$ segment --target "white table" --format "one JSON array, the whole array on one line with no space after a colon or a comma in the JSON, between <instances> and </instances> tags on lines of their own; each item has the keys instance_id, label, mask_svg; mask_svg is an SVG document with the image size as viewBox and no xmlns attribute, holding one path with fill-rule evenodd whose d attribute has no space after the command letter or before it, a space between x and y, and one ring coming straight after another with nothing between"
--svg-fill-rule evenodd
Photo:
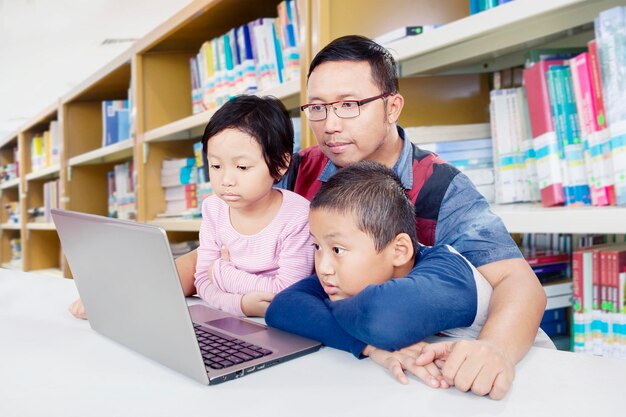
<instances>
[{"instance_id":1,"label":"white table","mask_svg":"<svg viewBox=\"0 0 626 417\"><path fill-rule=\"evenodd\" d=\"M368 360L358 361L349 354L329 348L243 378L215 386L203 386L95 333L87 322L73 318L66 308L78 295L72 280L0 269L0 417L64 416L258 416L432 416L436 415L463 416L475 415L540 416L624 415L623 397L626 392L626 361L534 348L518 366L514 385L505 399L498 402L450 389L434 390L413 379L407 387L395 382L387 372Z\"/></svg>"}]
</instances>

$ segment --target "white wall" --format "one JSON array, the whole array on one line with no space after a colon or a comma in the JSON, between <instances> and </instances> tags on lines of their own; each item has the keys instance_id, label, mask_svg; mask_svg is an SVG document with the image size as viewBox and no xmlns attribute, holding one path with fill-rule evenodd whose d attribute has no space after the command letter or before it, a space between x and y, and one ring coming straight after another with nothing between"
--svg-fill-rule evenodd
<instances>
[{"instance_id":1,"label":"white wall","mask_svg":"<svg viewBox=\"0 0 626 417\"><path fill-rule=\"evenodd\" d=\"M130 42L102 46L104 39L140 38L188 4L192 0L0 0L0 138L14 131L27 121L51 105L60 97L131 46Z\"/></svg>"}]
</instances>

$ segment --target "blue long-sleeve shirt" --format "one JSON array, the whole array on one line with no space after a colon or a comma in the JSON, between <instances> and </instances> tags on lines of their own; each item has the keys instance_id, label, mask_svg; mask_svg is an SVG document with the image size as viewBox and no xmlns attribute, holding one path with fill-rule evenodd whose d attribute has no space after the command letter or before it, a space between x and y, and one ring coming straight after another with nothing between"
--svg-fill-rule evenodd
<instances>
[{"instance_id":1,"label":"blue long-sleeve shirt","mask_svg":"<svg viewBox=\"0 0 626 417\"><path fill-rule=\"evenodd\" d=\"M347 351L359 357L367 344L391 351L410 345L438 332L459 327L467 327L478 322L483 324L491 289L485 279L460 255L448 246L419 247L415 265L406 277L394 279L379 285L370 285L355 296L332 303L320 283L318 277L314 275L291 286L275 296L266 313L266 322L271 326L317 340L328 346Z\"/></svg>"}]
</instances>

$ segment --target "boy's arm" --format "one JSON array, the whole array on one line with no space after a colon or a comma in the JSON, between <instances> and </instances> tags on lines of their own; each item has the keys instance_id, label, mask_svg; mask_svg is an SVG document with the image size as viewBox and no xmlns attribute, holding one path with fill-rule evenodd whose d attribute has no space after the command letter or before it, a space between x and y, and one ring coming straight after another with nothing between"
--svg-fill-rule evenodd
<instances>
[{"instance_id":1,"label":"boy's arm","mask_svg":"<svg viewBox=\"0 0 626 417\"><path fill-rule=\"evenodd\" d=\"M366 344L347 333L338 325L327 304L328 297L320 284L317 276L313 275L298 282L276 295L269 307L266 314L266 324L293 333L319 341L327 346L350 352L359 359L366 345Z\"/></svg>"},{"instance_id":2,"label":"boy's arm","mask_svg":"<svg viewBox=\"0 0 626 417\"><path fill-rule=\"evenodd\" d=\"M379 285L371 285L353 297L329 304L334 317L342 328L348 333L370 345L390 351L394 351L413 344L440 331L453 328L470 326L476 317L477 307L477 290L473 272L463 257L450 251L446 246L438 246L431 249L424 249L416 265L406 277L394 279Z\"/></svg>"},{"instance_id":3,"label":"boy's arm","mask_svg":"<svg viewBox=\"0 0 626 417\"><path fill-rule=\"evenodd\" d=\"M275 293L279 292L312 273L314 261L314 252L308 224L308 214L303 212L299 221L291 221L283 236L280 237L281 241L278 255L278 270L270 275L254 274L237 269L233 263L223 257L215 262L213 269L213 282L225 292L243 294L256 291Z\"/></svg>"}]
</instances>

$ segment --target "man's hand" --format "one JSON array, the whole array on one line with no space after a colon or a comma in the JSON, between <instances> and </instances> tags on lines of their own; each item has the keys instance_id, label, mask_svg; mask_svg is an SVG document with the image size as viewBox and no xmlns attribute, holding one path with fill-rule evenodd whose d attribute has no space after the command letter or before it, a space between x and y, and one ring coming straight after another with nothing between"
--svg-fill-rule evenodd
<instances>
[{"instance_id":1,"label":"man's hand","mask_svg":"<svg viewBox=\"0 0 626 417\"><path fill-rule=\"evenodd\" d=\"M244 314L249 317L264 317L268 307L270 303L273 299L275 294L266 292L251 292L243 296L241 302L241 309Z\"/></svg>"},{"instance_id":2,"label":"man's hand","mask_svg":"<svg viewBox=\"0 0 626 417\"><path fill-rule=\"evenodd\" d=\"M420 356L423 348L428 343L420 342L416 344L402 349L395 352L391 352L369 346L364 349L363 354L370 357L376 363L384 368L388 369L396 379L403 384L408 384L408 379L405 373L406 370L416 376L429 386L437 388L449 388L448 383L444 380L440 371L435 364L431 362L424 365L416 365L416 358Z\"/></svg>"},{"instance_id":3,"label":"man's hand","mask_svg":"<svg viewBox=\"0 0 626 417\"><path fill-rule=\"evenodd\" d=\"M415 363L420 366L425 366L433 363L440 367L444 380L449 384L464 392L471 390L476 395L483 396L488 394L494 400L502 399L510 388L515 376L515 366L506 356L503 350L494 344L484 340L463 340L454 342L443 342L425 345Z\"/></svg>"},{"instance_id":4,"label":"man's hand","mask_svg":"<svg viewBox=\"0 0 626 417\"><path fill-rule=\"evenodd\" d=\"M80 319L87 320L87 315L82 301L79 297L79 299L75 300L68 308L71 314Z\"/></svg>"}]
</instances>

